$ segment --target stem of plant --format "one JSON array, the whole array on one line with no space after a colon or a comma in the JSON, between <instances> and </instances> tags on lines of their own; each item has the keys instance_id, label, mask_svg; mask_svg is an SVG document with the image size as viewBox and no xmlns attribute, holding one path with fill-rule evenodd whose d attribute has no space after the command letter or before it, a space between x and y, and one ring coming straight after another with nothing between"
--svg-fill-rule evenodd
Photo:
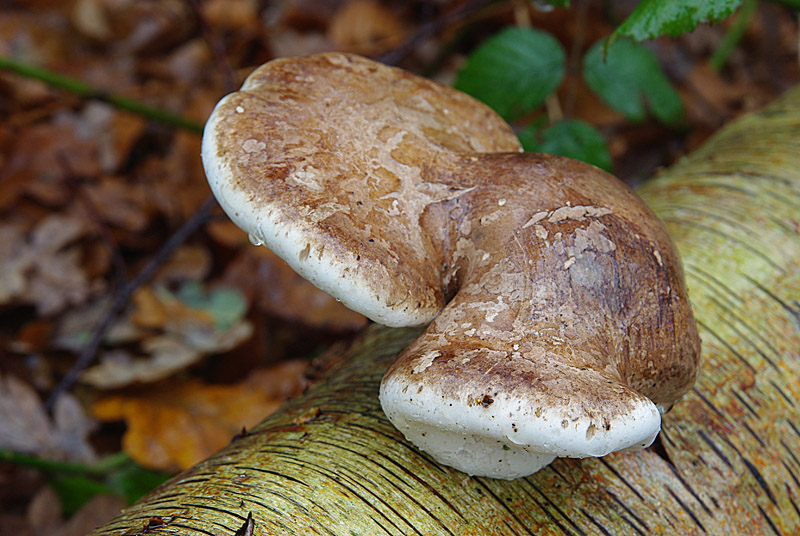
<instances>
[{"instance_id":1,"label":"stem of plant","mask_svg":"<svg viewBox=\"0 0 800 536\"><path fill-rule=\"evenodd\" d=\"M20 62L5 56L0 56L0 70L7 70L28 78L39 80L53 87L59 88L87 99L99 100L115 107L150 119L195 133L202 134L203 126L188 119L161 109L155 108L133 99L108 93L93 87L80 80L59 74L52 71Z\"/></svg>"},{"instance_id":2,"label":"stem of plant","mask_svg":"<svg viewBox=\"0 0 800 536\"><path fill-rule=\"evenodd\" d=\"M123 452L116 453L92 463L80 463L52 460L10 450L0 449L0 461L10 463L19 466L29 467L45 471L68 473L77 473L87 475L104 475L124 465L130 461L130 458Z\"/></svg>"},{"instance_id":3,"label":"stem of plant","mask_svg":"<svg viewBox=\"0 0 800 536\"><path fill-rule=\"evenodd\" d=\"M724 66L731 54L738 44L743 36L758 6L759 0L745 0L742 5L738 14L732 26L725 35L722 41L710 58L710 65L716 71L720 71Z\"/></svg>"}]
</instances>

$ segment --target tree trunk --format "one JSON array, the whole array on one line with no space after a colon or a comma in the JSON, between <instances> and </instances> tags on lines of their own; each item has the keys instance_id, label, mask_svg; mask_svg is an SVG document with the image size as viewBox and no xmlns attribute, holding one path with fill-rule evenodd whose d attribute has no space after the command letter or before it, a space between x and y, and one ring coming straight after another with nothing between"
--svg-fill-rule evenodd
<instances>
[{"instance_id":1,"label":"tree trunk","mask_svg":"<svg viewBox=\"0 0 800 536\"><path fill-rule=\"evenodd\" d=\"M795 90L768 108L730 124L699 150L639 192L667 225L682 255L691 297L703 341L702 369L695 387L665 416L660 441L643 452L614 454L601 459L560 459L531 477L510 482L471 477L436 464L404 440L383 415L376 396L384 369L417 332L371 326L321 381L241 439L162 486L93 534L100 535L141 534L234 535L252 514L254 534L367 534L634 534L800 534L800 268L800 90Z\"/></svg>"}]
</instances>

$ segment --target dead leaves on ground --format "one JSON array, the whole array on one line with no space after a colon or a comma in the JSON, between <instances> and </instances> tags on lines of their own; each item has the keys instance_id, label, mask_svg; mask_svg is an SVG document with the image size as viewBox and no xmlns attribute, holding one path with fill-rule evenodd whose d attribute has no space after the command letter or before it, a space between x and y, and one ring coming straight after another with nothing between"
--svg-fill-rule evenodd
<instances>
[{"instance_id":1,"label":"dead leaves on ground","mask_svg":"<svg viewBox=\"0 0 800 536\"><path fill-rule=\"evenodd\" d=\"M88 462L96 460L96 455L88 440L90 434L96 426L96 421L85 414L83 407L73 395L67 393L59 399L54 408L52 417L47 413L39 396L28 384L11 375L0 375L0 448L6 449L55 460L77 462Z\"/></svg>"},{"instance_id":2,"label":"dead leaves on ground","mask_svg":"<svg viewBox=\"0 0 800 536\"><path fill-rule=\"evenodd\" d=\"M276 409L286 398L299 394L306 385L302 375L307 363L297 360L288 362L269 370L256 370L245 380L234 385L209 385L198 380L186 380L138 390L130 394L105 397L93 404L92 412L95 417L105 421L124 420L128 425L123 439L123 447L132 458L142 465L168 471L184 470L229 443L235 435L259 422Z\"/></svg>"},{"instance_id":3,"label":"dead leaves on ground","mask_svg":"<svg viewBox=\"0 0 800 536\"><path fill-rule=\"evenodd\" d=\"M42 402L81 352L120 289L209 195L200 159L200 137L19 76L0 71L0 447L56 460L88 462L121 447L147 467L172 470L188 467L262 419L305 385L303 369L311 351L362 327L367 321L303 281L271 254L257 251L241 232L217 217L172 255L152 280L137 290L104 339L96 360L80 375L79 384L47 413ZM0 54L85 81L100 90L125 95L202 124L216 101L225 93L224 78L198 28L190 4L181 0L154 2L77 0L68 2L16 2L0 16ZM230 62L241 67L236 84L247 74L247 67L269 60L268 43L276 34L264 27L264 14L256 2L211 0L199 3L211 30L226 40ZM124 438L117 427L102 426L104 421L125 422ZM59 533L53 524L32 531ZM299 42L286 41L281 46L297 49Z\"/></svg>"},{"instance_id":4,"label":"dead leaves on ground","mask_svg":"<svg viewBox=\"0 0 800 536\"><path fill-rule=\"evenodd\" d=\"M303 386L302 366L291 358L309 358L321 348L364 327L367 320L312 287L267 250L250 245L245 235L220 215L173 254L154 279L139 289L105 338L95 362L81 374L79 385L47 415L41 402L73 362L107 312L115 294L209 195L199 156L200 137L14 74L0 73L0 446L60 460L91 460L122 444L129 454L150 467L184 468L260 419ZM205 40L189 1L138 2L131 0L20 0L5 7L0 18L0 54L83 80L99 90L128 96L201 124L225 89L225 73ZM777 6L764 3L744 38L759 47L740 47L724 72L714 72L696 58L707 56L720 41L725 29L702 28L680 41L662 40L653 45L685 99L690 133L684 145L653 125L632 125L606 107L572 75L559 89L558 98L565 110L602 128L624 175L644 175L694 145L730 116L765 103L797 77L796 20L779 16ZM257 65L275 57L339 49L375 56L388 52L435 18L460 10L464 2L440 2L424 6L374 0L295 0L267 4L249 0L206 0L198 3L209 33L218 39L238 84ZM474 14L415 44L404 65L419 71L435 65L437 80L451 80L469 47L514 19L514 2ZM590 2L588 16L592 23L581 29L575 10L530 11L531 21L566 44L582 41L586 48L611 30L609 18ZM111 436L106 420L126 422L125 437ZM465 24L481 26L485 28L463 41ZM24 534L62 530L56 521ZM757 54L760 47L771 54L766 65Z\"/></svg>"}]
</instances>

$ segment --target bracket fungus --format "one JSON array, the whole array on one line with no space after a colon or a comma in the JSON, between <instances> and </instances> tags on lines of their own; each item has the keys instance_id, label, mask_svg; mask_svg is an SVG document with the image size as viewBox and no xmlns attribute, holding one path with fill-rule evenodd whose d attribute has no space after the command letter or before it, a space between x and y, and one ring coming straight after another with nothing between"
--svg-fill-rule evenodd
<instances>
[{"instance_id":1,"label":"bracket fungus","mask_svg":"<svg viewBox=\"0 0 800 536\"><path fill-rule=\"evenodd\" d=\"M253 72L240 90L221 99L206 125L202 153L209 182L224 211L259 244L268 246L314 284L376 322L392 326L428 326L421 336L400 354L383 378L379 399L388 418L407 438L440 462L474 475L513 479L533 473L559 456L588 457L650 446L660 429L661 415L691 387L697 372L700 341L687 297L678 255L661 223L625 184L592 166L561 157L523 153L510 128L486 106L457 91L427 79L353 55L332 53L271 61Z\"/></svg>"}]
</instances>

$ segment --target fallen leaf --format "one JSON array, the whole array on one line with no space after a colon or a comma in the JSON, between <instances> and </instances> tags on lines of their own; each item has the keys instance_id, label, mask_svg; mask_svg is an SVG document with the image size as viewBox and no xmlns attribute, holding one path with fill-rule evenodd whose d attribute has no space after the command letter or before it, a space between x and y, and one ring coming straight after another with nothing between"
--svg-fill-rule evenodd
<instances>
[{"instance_id":1,"label":"fallen leaf","mask_svg":"<svg viewBox=\"0 0 800 536\"><path fill-rule=\"evenodd\" d=\"M115 495L98 495L92 498L67 520L64 519L58 493L49 484L40 488L28 505L25 516L27 523L27 529L32 536L81 536L88 533L95 528L113 518L126 504L124 499Z\"/></svg>"},{"instance_id":2,"label":"fallen leaf","mask_svg":"<svg viewBox=\"0 0 800 536\"><path fill-rule=\"evenodd\" d=\"M68 306L84 303L95 288L83 270L81 247L76 242L88 232L84 221L73 216L53 214L38 223L34 229L25 236L17 226L0 226L0 239L5 246L0 252L0 304L14 303L33 304L40 315L51 315L61 311Z\"/></svg>"},{"instance_id":3,"label":"fallen leaf","mask_svg":"<svg viewBox=\"0 0 800 536\"><path fill-rule=\"evenodd\" d=\"M149 383L164 379L195 364L203 357L201 353L172 338L161 336L145 340L146 348L154 353L147 356L136 356L126 350L120 349L111 350L103 353L98 364L89 368L80 375L80 381L99 389L114 389L124 387L136 383Z\"/></svg>"},{"instance_id":4,"label":"fallen leaf","mask_svg":"<svg viewBox=\"0 0 800 536\"><path fill-rule=\"evenodd\" d=\"M249 245L242 249L237 257L229 263L226 271L222 278L225 283L240 289L257 304L261 310L275 317L317 328L338 332L355 331L364 327L368 321L365 317L347 308L326 293L318 289L291 269L286 263L265 247L257 247Z\"/></svg>"},{"instance_id":5,"label":"fallen leaf","mask_svg":"<svg viewBox=\"0 0 800 536\"><path fill-rule=\"evenodd\" d=\"M23 253L26 247L24 231L19 227L7 224L0 227L0 241L4 246L0 251L0 304L8 303L23 292L26 286L26 271L32 263L32 259Z\"/></svg>"},{"instance_id":6,"label":"fallen leaf","mask_svg":"<svg viewBox=\"0 0 800 536\"><path fill-rule=\"evenodd\" d=\"M28 505L26 512L26 519L31 530L34 535L50 535L62 522L61 510L59 498L56 492L52 487L45 485L35 494Z\"/></svg>"},{"instance_id":7,"label":"fallen leaf","mask_svg":"<svg viewBox=\"0 0 800 536\"><path fill-rule=\"evenodd\" d=\"M65 180L66 176L95 177L101 173L95 140L81 138L78 127L81 123L81 116L73 112L60 114L57 121L46 124L36 124L19 129L15 134L8 164L1 172L5 178L23 177L27 180L23 191L34 199L50 206L62 206L72 201L74 192L69 189Z\"/></svg>"},{"instance_id":8,"label":"fallen leaf","mask_svg":"<svg viewBox=\"0 0 800 536\"><path fill-rule=\"evenodd\" d=\"M223 287L207 292L201 285L189 282L182 285L176 294L161 286L140 288L135 294L133 311L114 327L113 333L129 344L138 341L140 351L116 348L102 353L98 364L86 369L81 376L81 381L99 389L114 389L137 383L150 383L164 379L199 362L208 355L227 352L250 337L253 330L252 326L244 317L247 305L239 291Z\"/></svg>"},{"instance_id":9,"label":"fallen leaf","mask_svg":"<svg viewBox=\"0 0 800 536\"><path fill-rule=\"evenodd\" d=\"M211 255L206 247L195 245L184 245L176 250L170 258L160 269L155 278L159 283L163 281L170 282L197 281L203 280L208 274L212 262Z\"/></svg>"},{"instance_id":10,"label":"fallen leaf","mask_svg":"<svg viewBox=\"0 0 800 536\"><path fill-rule=\"evenodd\" d=\"M210 26L221 32L230 32L246 28L259 20L258 6L256 0L211 0L204 3L202 9L204 15Z\"/></svg>"},{"instance_id":11,"label":"fallen leaf","mask_svg":"<svg viewBox=\"0 0 800 536\"><path fill-rule=\"evenodd\" d=\"M99 526L115 517L126 505L125 501L121 497L114 495L97 495L91 499L77 512L71 517L51 532L47 533L46 536L83 536Z\"/></svg>"},{"instance_id":12,"label":"fallen leaf","mask_svg":"<svg viewBox=\"0 0 800 536\"><path fill-rule=\"evenodd\" d=\"M86 415L78 401L70 394L66 393L60 396L55 405L52 419L47 413L38 395L29 385L10 375L0 376L0 448L26 453L52 459L87 462L97 458L87 438L96 425L95 421Z\"/></svg>"},{"instance_id":13,"label":"fallen leaf","mask_svg":"<svg viewBox=\"0 0 800 536\"><path fill-rule=\"evenodd\" d=\"M376 55L400 45L408 32L402 19L382 4L374 0L351 0L342 6L335 14L328 28L328 37L336 46L338 50L369 56Z\"/></svg>"},{"instance_id":14,"label":"fallen leaf","mask_svg":"<svg viewBox=\"0 0 800 536\"><path fill-rule=\"evenodd\" d=\"M151 208L152 202L145 187L140 184L131 184L117 177L104 177L95 183L83 185L84 191L96 209L103 221L110 225L132 232L142 232L150 222L154 212Z\"/></svg>"},{"instance_id":15,"label":"fallen leaf","mask_svg":"<svg viewBox=\"0 0 800 536\"><path fill-rule=\"evenodd\" d=\"M139 390L137 394L108 396L93 404L92 412L95 417L104 421L124 420L128 427L123 439L123 448L136 462L146 467L167 471L186 469L225 445L244 428L252 427L276 409L288 397L298 394L305 386L305 362L295 361L280 365L268 372L258 371L252 374L257 377L232 385L206 385L196 380L173 382L153 388ZM257 389L253 387L264 383L264 374L281 387L274 390Z\"/></svg>"}]
</instances>

